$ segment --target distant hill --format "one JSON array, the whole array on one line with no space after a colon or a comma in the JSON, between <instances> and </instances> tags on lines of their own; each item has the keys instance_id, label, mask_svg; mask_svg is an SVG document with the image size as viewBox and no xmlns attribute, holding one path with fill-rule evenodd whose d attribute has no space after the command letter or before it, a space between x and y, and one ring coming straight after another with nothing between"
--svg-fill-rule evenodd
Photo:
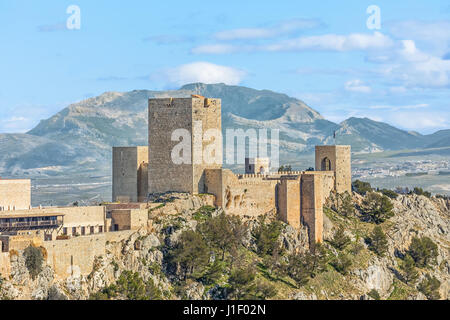
<instances>
[{"instance_id":1,"label":"distant hill","mask_svg":"<svg viewBox=\"0 0 450 320\"><path fill-rule=\"evenodd\" d=\"M316 144L334 144L333 132L337 133L336 143L351 144L354 152L368 152L388 150L435 148L450 147L450 130L439 131L431 135L421 135L417 133L404 131L383 123L364 118L351 118L339 124L327 120L301 100L268 90L257 90L240 86L230 86L223 84L208 84L197 83L185 85L178 90L161 91L138 90L127 92L108 92L96 97L72 104L50 118L42 121L26 134L0 134L0 170L3 175L14 173L19 175L25 172L52 172L52 174L100 170L110 171L111 146L147 145L147 99L153 97L188 97L193 93L222 99L222 118L223 128L273 128L280 129L280 155L294 157L299 154L311 152Z\"/></svg>"}]
</instances>

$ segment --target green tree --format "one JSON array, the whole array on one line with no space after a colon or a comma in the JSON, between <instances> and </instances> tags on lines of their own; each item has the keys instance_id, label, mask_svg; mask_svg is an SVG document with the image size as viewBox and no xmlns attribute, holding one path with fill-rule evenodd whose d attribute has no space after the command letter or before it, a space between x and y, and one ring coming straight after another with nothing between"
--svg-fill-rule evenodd
<instances>
[{"instance_id":1,"label":"green tree","mask_svg":"<svg viewBox=\"0 0 450 320\"><path fill-rule=\"evenodd\" d=\"M346 217L353 216L355 211L355 208L352 197L348 192L346 192L343 194L338 195L338 198L342 198L340 200L340 204L338 207L338 213Z\"/></svg>"},{"instance_id":2,"label":"green tree","mask_svg":"<svg viewBox=\"0 0 450 320\"><path fill-rule=\"evenodd\" d=\"M430 198L432 194L430 192L426 191L425 192L422 188L418 187L415 187L413 191L411 192L417 195L422 195L426 197Z\"/></svg>"},{"instance_id":3,"label":"green tree","mask_svg":"<svg viewBox=\"0 0 450 320\"><path fill-rule=\"evenodd\" d=\"M352 264L352 262L350 258L347 254L340 253L339 255L334 258L333 259L330 264L335 270L344 275L346 275L348 272Z\"/></svg>"},{"instance_id":4,"label":"green tree","mask_svg":"<svg viewBox=\"0 0 450 320\"><path fill-rule=\"evenodd\" d=\"M393 205L391 201L387 196L381 195L377 193L372 192L368 193L363 201L362 206L364 216L370 221L378 224L382 223L394 215L393 210Z\"/></svg>"},{"instance_id":5,"label":"green tree","mask_svg":"<svg viewBox=\"0 0 450 320\"><path fill-rule=\"evenodd\" d=\"M382 194L390 198L391 199L396 199L398 197L398 193L395 192L395 191L387 189L382 189L380 190L379 190Z\"/></svg>"},{"instance_id":6,"label":"green tree","mask_svg":"<svg viewBox=\"0 0 450 320\"><path fill-rule=\"evenodd\" d=\"M268 224L264 222L264 217L259 218L259 226L254 229L253 235L256 241L257 251L259 255L264 256L268 254L272 254L275 249L279 246L278 240L282 230L283 226L281 222L277 220L269 223Z\"/></svg>"},{"instance_id":7,"label":"green tree","mask_svg":"<svg viewBox=\"0 0 450 320\"><path fill-rule=\"evenodd\" d=\"M375 300L381 300L381 296L380 295L376 289L372 289L369 293L368 291L368 296Z\"/></svg>"},{"instance_id":8,"label":"green tree","mask_svg":"<svg viewBox=\"0 0 450 320\"><path fill-rule=\"evenodd\" d=\"M222 261L225 259L225 253L233 248L239 247L245 232L245 228L242 223L240 218L236 216L226 215L222 212L221 214L206 221L198 227L198 231L203 234L208 243L214 248L218 250Z\"/></svg>"},{"instance_id":9,"label":"green tree","mask_svg":"<svg viewBox=\"0 0 450 320\"><path fill-rule=\"evenodd\" d=\"M366 182L363 182L359 180L355 180L352 184L352 189L357 193L361 195L366 195L366 193L369 193L373 191L372 187L371 187L370 183Z\"/></svg>"},{"instance_id":10,"label":"green tree","mask_svg":"<svg viewBox=\"0 0 450 320\"><path fill-rule=\"evenodd\" d=\"M170 252L171 261L180 265L184 272L184 281L189 276L193 275L195 271L200 278L202 273L209 263L210 255L210 251L205 240L203 238L199 233L191 230L187 230L182 233L178 242L174 249Z\"/></svg>"},{"instance_id":11,"label":"green tree","mask_svg":"<svg viewBox=\"0 0 450 320\"><path fill-rule=\"evenodd\" d=\"M377 255L382 256L387 252L388 248L388 242L387 238L385 234L380 226L375 226L372 232L366 242L368 243L369 249L377 254Z\"/></svg>"},{"instance_id":12,"label":"green tree","mask_svg":"<svg viewBox=\"0 0 450 320\"><path fill-rule=\"evenodd\" d=\"M412 257L408 254L404 257L404 258L400 266L400 268L402 271L402 277L406 283L410 284L414 284L417 280L419 275L417 269L416 271L415 263Z\"/></svg>"},{"instance_id":13,"label":"green tree","mask_svg":"<svg viewBox=\"0 0 450 320\"><path fill-rule=\"evenodd\" d=\"M420 238L414 236L410 245L408 253L410 254L414 261L416 265L421 268L429 266L436 263L436 259L438 255L438 247L430 238L426 237Z\"/></svg>"},{"instance_id":14,"label":"green tree","mask_svg":"<svg viewBox=\"0 0 450 320\"><path fill-rule=\"evenodd\" d=\"M40 272L42 271L42 267L44 259L43 256L42 251L38 248L32 246L28 246L24 251L23 254L25 258L25 265L27 268L32 278L35 279Z\"/></svg>"},{"instance_id":15,"label":"green tree","mask_svg":"<svg viewBox=\"0 0 450 320\"><path fill-rule=\"evenodd\" d=\"M343 225L341 225L335 232L330 242L336 249L341 250L345 249L346 246L350 244L351 240L348 236L345 235L345 229Z\"/></svg>"},{"instance_id":16,"label":"green tree","mask_svg":"<svg viewBox=\"0 0 450 320\"><path fill-rule=\"evenodd\" d=\"M310 278L314 278L318 274L326 270L326 265L328 261L328 256L325 247L317 242L313 251L310 251L302 253L299 252L291 255L288 258L288 262L285 268L285 273L296 282L299 287L303 286L308 282Z\"/></svg>"},{"instance_id":17,"label":"green tree","mask_svg":"<svg viewBox=\"0 0 450 320\"><path fill-rule=\"evenodd\" d=\"M232 270L231 274L228 281L230 287L229 298L238 300L247 299L251 299L254 295L255 289L256 289L254 281L256 277L256 273L254 269L250 267L249 267Z\"/></svg>"},{"instance_id":18,"label":"green tree","mask_svg":"<svg viewBox=\"0 0 450 320\"><path fill-rule=\"evenodd\" d=\"M438 300L441 298L440 295L439 290L441 283L437 278L428 274L427 273L425 277L418 286L418 290L424 294L429 300Z\"/></svg>"}]
</instances>

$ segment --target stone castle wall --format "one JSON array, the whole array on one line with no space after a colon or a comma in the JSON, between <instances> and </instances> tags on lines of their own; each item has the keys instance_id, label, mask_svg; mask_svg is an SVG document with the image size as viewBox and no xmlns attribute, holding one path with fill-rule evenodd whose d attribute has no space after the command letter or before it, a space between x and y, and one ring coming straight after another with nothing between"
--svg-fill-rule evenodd
<instances>
[{"instance_id":1,"label":"stone castle wall","mask_svg":"<svg viewBox=\"0 0 450 320\"><path fill-rule=\"evenodd\" d=\"M324 171L323 164L323 160L327 157L330 161L331 167L329 171L335 172L335 188L336 192L340 193L351 192L351 147L338 145L339 146L316 146L315 153L315 161L316 171Z\"/></svg>"},{"instance_id":2,"label":"stone castle wall","mask_svg":"<svg viewBox=\"0 0 450 320\"><path fill-rule=\"evenodd\" d=\"M141 146L137 147L113 147L113 179L112 200L122 202L132 202L143 201L147 198L148 188L148 146Z\"/></svg>"},{"instance_id":3,"label":"stone castle wall","mask_svg":"<svg viewBox=\"0 0 450 320\"><path fill-rule=\"evenodd\" d=\"M27 179L9 180L0 179L0 210L20 210L29 209L31 205L31 180Z\"/></svg>"},{"instance_id":4,"label":"stone castle wall","mask_svg":"<svg viewBox=\"0 0 450 320\"><path fill-rule=\"evenodd\" d=\"M218 141L220 164L209 164L204 161L203 156L204 148L214 140L205 141L202 136L210 129L216 129L221 133L221 103L220 99L193 98L181 98L149 99L149 146L150 150L148 171L149 177L149 193L184 192L195 194L204 192L204 169L220 168L222 158L221 151L222 141ZM172 152L180 154L175 147L183 140L172 141L172 133L178 129L186 131L190 137L190 144L191 148L190 163L173 163Z\"/></svg>"}]
</instances>

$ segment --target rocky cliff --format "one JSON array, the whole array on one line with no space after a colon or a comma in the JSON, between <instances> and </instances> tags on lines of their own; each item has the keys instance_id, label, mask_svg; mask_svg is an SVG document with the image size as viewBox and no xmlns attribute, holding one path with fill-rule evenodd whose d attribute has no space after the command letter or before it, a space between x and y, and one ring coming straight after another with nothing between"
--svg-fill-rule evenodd
<instances>
[{"instance_id":1,"label":"rocky cliff","mask_svg":"<svg viewBox=\"0 0 450 320\"><path fill-rule=\"evenodd\" d=\"M11 276L0 281L0 297L11 299L71 299L110 298L109 292L117 289L124 273L131 271L143 283L151 283L151 297L161 299L228 299L233 289L232 280L238 268L253 268L255 275L255 298L290 299L372 299L375 290L380 299L428 299L418 289L418 285L427 274L436 277L440 283L439 294L442 299L448 299L450 288L450 201L413 195L401 195L393 201L394 216L380 225L387 236L388 250L384 256L379 256L369 249L366 238L374 228L374 224L361 221L357 214L345 216L329 208L325 209L324 235L328 261L324 269L302 284L297 283L288 275L269 270L267 260L282 264L284 259L299 252L309 252L307 229L297 230L282 223L280 232L275 238L281 249L268 255L260 255L260 242L254 234L263 225L270 226L276 217L270 215L262 219L243 217L239 219L243 226L237 253L239 257L232 268L225 266L214 280L206 281L205 273L201 276L195 275L185 278L180 269L169 262L185 230L201 230L200 225L209 219L221 216L221 210L205 207L200 197L179 195L161 200L162 205L148 212L154 226L151 231L141 230L134 233L124 241L107 243L106 255L97 257L92 272L87 276L75 275L66 279L57 279L51 267L44 264L41 272L33 280L26 266L22 251L11 256ZM429 237L437 246L437 258L434 267L417 268L418 276L416 284L408 284L403 281L400 266L413 237ZM350 243L340 252L331 243L338 227L343 226ZM344 253L350 254L350 265L347 272L341 272L329 262ZM209 247L208 270L212 270L215 260L220 261L218 253ZM353 200L357 207L365 198L354 193ZM124 299L131 297L122 291L113 298ZM229 251L225 257L237 254Z\"/></svg>"}]
</instances>

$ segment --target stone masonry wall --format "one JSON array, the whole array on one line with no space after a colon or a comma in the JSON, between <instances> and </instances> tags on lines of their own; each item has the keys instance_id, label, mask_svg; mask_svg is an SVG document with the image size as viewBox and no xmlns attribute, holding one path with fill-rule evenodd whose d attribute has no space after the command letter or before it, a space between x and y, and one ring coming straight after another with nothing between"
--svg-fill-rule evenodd
<instances>
[{"instance_id":1,"label":"stone masonry wall","mask_svg":"<svg viewBox=\"0 0 450 320\"><path fill-rule=\"evenodd\" d=\"M136 202L140 200L146 199L148 190L147 164L148 162L148 147L144 146L142 147L113 147L113 180L112 201L128 202Z\"/></svg>"},{"instance_id":2,"label":"stone masonry wall","mask_svg":"<svg viewBox=\"0 0 450 320\"><path fill-rule=\"evenodd\" d=\"M149 193L163 193L171 191L193 193L193 175L192 164L177 164L173 163L171 155L173 148L181 141L171 141L173 131L180 129L187 130L191 135L192 131L192 98L165 98L163 99L149 99L149 162L148 170L149 180Z\"/></svg>"},{"instance_id":3,"label":"stone masonry wall","mask_svg":"<svg viewBox=\"0 0 450 320\"><path fill-rule=\"evenodd\" d=\"M0 210L20 210L29 209L31 205L31 180L26 179L20 180L6 180L0 179Z\"/></svg>"}]
</instances>

